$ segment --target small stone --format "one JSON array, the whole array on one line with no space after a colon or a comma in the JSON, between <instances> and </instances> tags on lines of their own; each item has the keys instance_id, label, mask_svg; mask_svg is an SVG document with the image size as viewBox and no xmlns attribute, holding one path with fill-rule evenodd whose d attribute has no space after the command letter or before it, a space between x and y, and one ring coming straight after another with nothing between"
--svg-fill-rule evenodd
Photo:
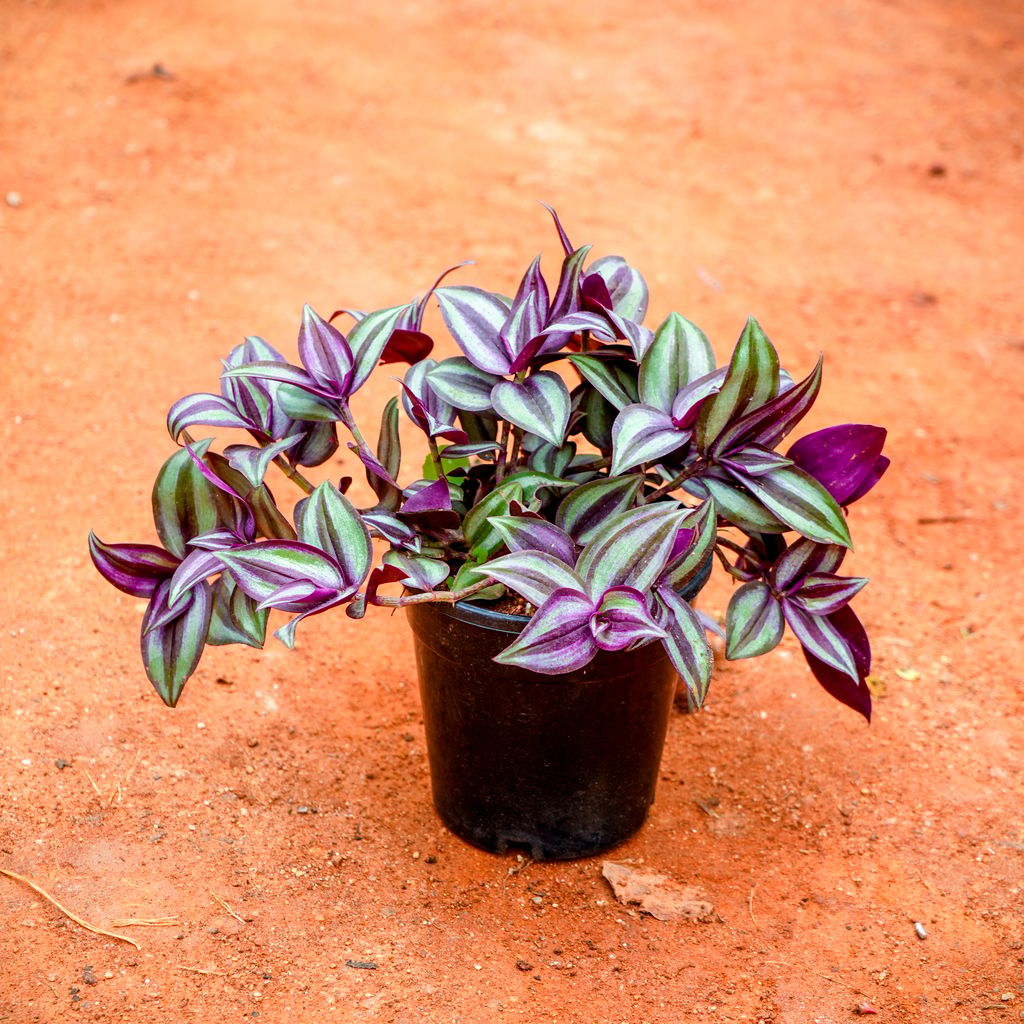
<instances>
[{"instance_id":1,"label":"small stone","mask_svg":"<svg viewBox=\"0 0 1024 1024\"><path fill-rule=\"evenodd\" d=\"M12 208L17 208L21 206L23 202L23 198L19 192L11 190L6 193L5 200L7 205Z\"/></svg>"},{"instance_id":2,"label":"small stone","mask_svg":"<svg viewBox=\"0 0 1024 1024\"><path fill-rule=\"evenodd\" d=\"M917 936L921 941L927 938L927 931L921 922L914 922L914 929Z\"/></svg>"},{"instance_id":3,"label":"small stone","mask_svg":"<svg viewBox=\"0 0 1024 1024\"><path fill-rule=\"evenodd\" d=\"M1015 998L1015 994L1012 992L1006 992L1000 995L1000 1000L1003 1002L1012 1002Z\"/></svg>"},{"instance_id":4,"label":"small stone","mask_svg":"<svg viewBox=\"0 0 1024 1024\"><path fill-rule=\"evenodd\" d=\"M88 965L83 968L83 980L85 984L92 986L98 984L98 980L94 972L92 965Z\"/></svg>"},{"instance_id":5,"label":"small stone","mask_svg":"<svg viewBox=\"0 0 1024 1024\"><path fill-rule=\"evenodd\" d=\"M69 767L72 767L73 763L72 761L61 758L57 758L54 763L59 770L62 770Z\"/></svg>"},{"instance_id":6,"label":"small stone","mask_svg":"<svg viewBox=\"0 0 1024 1024\"><path fill-rule=\"evenodd\" d=\"M534 965L527 961L522 959L516 960L516 968L523 972L528 972L534 970Z\"/></svg>"}]
</instances>

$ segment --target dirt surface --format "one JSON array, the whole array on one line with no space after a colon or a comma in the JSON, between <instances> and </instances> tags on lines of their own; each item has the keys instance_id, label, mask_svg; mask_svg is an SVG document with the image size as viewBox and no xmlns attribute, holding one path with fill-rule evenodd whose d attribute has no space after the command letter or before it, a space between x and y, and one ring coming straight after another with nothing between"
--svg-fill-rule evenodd
<instances>
[{"instance_id":1,"label":"dirt surface","mask_svg":"<svg viewBox=\"0 0 1024 1024\"><path fill-rule=\"evenodd\" d=\"M20 882L0 876L0 1021L277 1021L840 1022L868 1002L880 1021L1005 1021L1024 1017L1024 832L1019 555L1024 343L1019 283L1024 251L1024 9L1000 2L698 0L687 4L412 2L352 6L327 0L8 3L0 17L1 434L5 459L0 544L0 867L30 878L92 924L133 937L140 948L84 930ZM137 656L141 603L112 591L89 565L86 531L112 541L152 539L147 492L170 447L162 417L176 397L212 386L222 354L250 332L292 352L302 302L321 310L405 302L454 261L476 258L475 281L507 289L537 250L553 265L559 247L538 199L557 206L575 241L625 255L649 276L654 315L676 308L703 326L724 356L748 313L756 313L795 372L827 349L826 382L810 428L847 419L888 425L892 472L854 512L854 570L873 578L857 605L873 634L881 693L870 728L816 687L791 641L761 661L721 665L705 713L673 716L656 805L646 828L611 859L700 891L716 910L711 920L662 922L616 902L599 861L537 865L478 852L447 834L433 815L408 627L398 616L322 617L302 625L298 650L211 649L173 713L152 694ZM391 392L386 378L365 397L366 416ZM728 588L718 584L702 601L720 613Z\"/></svg>"}]
</instances>

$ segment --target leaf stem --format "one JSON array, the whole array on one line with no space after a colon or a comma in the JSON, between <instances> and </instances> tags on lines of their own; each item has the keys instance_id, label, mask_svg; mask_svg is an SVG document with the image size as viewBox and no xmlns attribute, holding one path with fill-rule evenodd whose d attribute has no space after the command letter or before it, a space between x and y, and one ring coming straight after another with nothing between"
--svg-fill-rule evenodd
<instances>
[{"instance_id":1,"label":"leaf stem","mask_svg":"<svg viewBox=\"0 0 1024 1024\"><path fill-rule=\"evenodd\" d=\"M487 578L458 591L434 591L405 595L401 597L389 597L378 595L375 600L376 604L386 607L401 607L414 604L429 603L453 603L463 600L497 583L493 578Z\"/></svg>"},{"instance_id":2,"label":"leaf stem","mask_svg":"<svg viewBox=\"0 0 1024 1024\"><path fill-rule=\"evenodd\" d=\"M512 450L509 461L513 472L516 470L520 456L520 450L524 431L518 427L513 427L512 434L513 441Z\"/></svg>"},{"instance_id":3,"label":"leaf stem","mask_svg":"<svg viewBox=\"0 0 1024 1024\"><path fill-rule=\"evenodd\" d=\"M495 472L495 486L501 483L504 478L507 459L508 454L507 449L509 434L512 426L508 420L502 420L501 431L498 441L500 447Z\"/></svg>"},{"instance_id":4,"label":"leaf stem","mask_svg":"<svg viewBox=\"0 0 1024 1024\"><path fill-rule=\"evenodd\" d=\"M438 479L447 479L443 467L441 454L435 437L428 435L428 443L431 457L438 475Z\"/></svg>"}]
</instances>

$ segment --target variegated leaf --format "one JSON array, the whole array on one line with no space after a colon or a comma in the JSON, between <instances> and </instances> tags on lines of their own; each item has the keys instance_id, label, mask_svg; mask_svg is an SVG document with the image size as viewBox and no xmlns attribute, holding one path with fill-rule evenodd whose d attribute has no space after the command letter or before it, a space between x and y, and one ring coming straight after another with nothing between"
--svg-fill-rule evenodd
<instances>
[{"instance_id":1,"label":"variegated leaf","mask_svg":"<svg viewBox=\"0 0 1024 1024\"><path fill-rule=\"evenodd\" d=\"M492 406L498 414L516 426L557 446L561 446L564 442L570 411L570 396L564 381L556 374L550 371L540 371L528 377L523 381L501 381L494 386L491 393Z\"/></svg>"},{"instance_id":2,"label":"variegated leaf","mask_svg":"<svg viewBox=\"0 0 1024 1024\"><path fill-rule=\"evenodd\" d=\"M782 609L768 586L762 582L752 582L741 585L733 594L727 607L726 623L727 642L726 657L732 660L754 657L767 653L776 647L781 640L784 632L784 622Z\"/></svg>"}]
</instances>

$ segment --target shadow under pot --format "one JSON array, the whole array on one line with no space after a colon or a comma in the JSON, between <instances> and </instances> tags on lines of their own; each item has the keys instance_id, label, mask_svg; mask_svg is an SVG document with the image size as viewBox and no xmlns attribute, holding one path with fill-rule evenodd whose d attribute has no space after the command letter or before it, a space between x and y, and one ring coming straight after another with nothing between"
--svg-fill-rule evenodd
<instances>
[{"instance_id":1,"label":"shadow under pot","mask_svg":"<svg viewBox=\"0 0 1024 1024\"><path fill-rule=\"evenodd\" d=\"M428 603L406 606L414 636L434 804L443 823L457 836L489 852L524 851L537 861L588 857L621 843L641 827L654 798L663 746L677 682L676 674L659 641L630 651L602 652L580 671L556 677L495 663L492 658L510 644L528 621L526 617L495 612L464 601L458 604Z\"/></svg>"}]
</instances>

